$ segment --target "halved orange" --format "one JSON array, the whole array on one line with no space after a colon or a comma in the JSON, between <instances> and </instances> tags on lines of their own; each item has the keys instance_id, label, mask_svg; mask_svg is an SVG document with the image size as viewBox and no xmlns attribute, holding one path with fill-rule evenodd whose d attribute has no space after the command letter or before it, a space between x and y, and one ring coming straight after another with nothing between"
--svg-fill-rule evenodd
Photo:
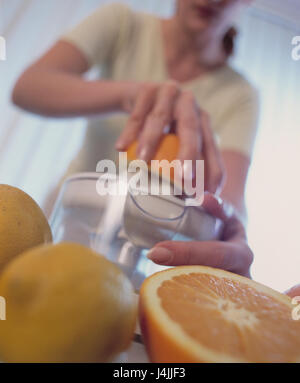
<instances>
[{"instance_id":1,"label":"halved orange","mask_svg":"<svg viewBox=\"0 0 300 383\"><path fill-rule=\"evenodd\" d=\"M157 273L150 277L143 283L140 293L140 323L145 344L150 358L153 362L165 363L230 362L300 362L300 321L292 320L292 312L294 308L289 297L251 280L222 270L199 266L181 266Z\"/></svg>"}]
</instances>

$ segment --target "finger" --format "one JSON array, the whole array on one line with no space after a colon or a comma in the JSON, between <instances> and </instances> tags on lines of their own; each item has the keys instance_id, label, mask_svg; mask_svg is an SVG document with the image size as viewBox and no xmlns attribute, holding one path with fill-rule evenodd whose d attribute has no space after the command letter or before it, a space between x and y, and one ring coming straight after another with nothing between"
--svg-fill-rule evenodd
<instances>
[{"instance_id":1,"label":"finger","mask_svg":"<svg viewBox=\"0 0 300 383\"><path fill-rule=\"evenodd\" d=\"M246 230L241 220L238 216L235 210L231 204L227 203L220 198L210 193L206 192L204 198L203 204L200 206L203 208L210 214L217 218L221 219L224 223L224 228L222 236L222 240L228 241L229 240L247 240Z\"/></svg>"},{"instance_id":2,"label":"finger","mask_svg":"<svg viewBox=\"0 0 300 383\"><path fill-rule=\"evenodd\" d=\"M204 111L201 111L201 128L203 140L203 154L205 161L205 189L213 193L219 194L221 191L224 183L225 177L225 169L222 157L219 149L213 132L210 126L210 122L209 117Z\"/></svg>"},{"instance_id":3,"label":"finger","mask_svg":"<svg viewBox=\"0 0 300 383\"><path fill-rule=\"evenodd\" d=\"M233 206L229 204L224 201L219 197L211 193L207 192L206 192L204 196L204 200L202 205L200 206L203 208L210 214L217 218L221 219L225 224L232 216L233 216L234 212Z\"/></svg>"},{"instance_id":4,"label":"finger","mask_svg":"<svg viewBox=\"0 0 300 383\"><path fill-rule=\"evenodd\" d=\"M154 102L158 89L158 84L144 84L139 91L137 97L133 110L122 133L118 139L115 147L118 151L127 149L130 144L135 140L138 139L139 132L140 132L143 126L147 116L151 110L153 106Z\"/></svg>"},{"instance_id":5,"label":"finger","mask_svg":"<svg viewBox=\"0 0 300 383\"><path fill-rule=\"evenodd\" d=\"M244 275L249 275L249 269L253 259L253 255L248 246L237 243L229 243L213 241L201 242L183 242L167 241L157 245L148 253L147 257L154 262L161 265L169 266L192 265L200 265L218 268Z\"/></svg>"},{"instance_id":6,"label":"finger","mask_svg":"<svg viewBox=\"0 0 300 383\"><path fill-rule=\"evenodd\" d=\"M202 143L200 124L200 116L198 108L195 102L194 95L190 92L183 92L180 98L178 99L176 107L177 134L180 142L180 146L178 155L178 159L183 163L184 169L184 176L188 178L193 178L194 174L193 168L189 167L189 162L184 162L187 160L195 161L200 158Z\"/></svg>"},{"instance_id":7,"label":"finger","mask_svg":"<svg viewBox=\"0 0 300 383\"><path fill-rule=\"evenodd\" d=\"M169 129L168 133L171 134L176 134L176 121L173 120L170 125L169 128Z\"/></svg>"},{"instance_id":8,"label":"finger","mask_svg":"<svg viewBox=\"0 0 300 383\"><path fill-rule=\"evenodd\" d=\"M139 139L138 152L139 158L147 162L153 158L154 158L156 151L165 131L166 126L170 125L173 119L174 104L180 91L178 85L174 82L169 82L162 86L157 95L156 101L151 112L147 118Z\"/></svg>"}]
</instances>

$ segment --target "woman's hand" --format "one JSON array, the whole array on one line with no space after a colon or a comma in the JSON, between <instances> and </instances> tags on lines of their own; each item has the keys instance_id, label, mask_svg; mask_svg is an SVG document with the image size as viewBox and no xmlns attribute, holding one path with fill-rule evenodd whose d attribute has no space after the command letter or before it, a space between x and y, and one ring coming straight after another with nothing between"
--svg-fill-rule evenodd
<instances>
[{"instance_id":1,"label":"woman's hand","mask_svg":"<svg viewBox=\"0 0 300 383\"><path fill-rule=\"evenodd\" d=\"M223 220L224 224L224 229L222 241L184 242L168 241L157 244L148 254L149 259L158 264L166 266L193 265L201 265L224 269L250 278L250 269L253 259L253 254L247 243L246 232L241 222L231 207L223 202L221 202L212 195L207 193L202 206L211 214Z\"/></svg>"},{"instance_id":2,"label":"woman's hand","mask_svg":"<svg viewBox=\"0 0 300 383\"><path fill-rule=\"evenodd\" d=\"M192 92L186 91L182 91L178 85L172 81L162 84L144 84L137 88L133 87L133 92L128 92L123 105L123 109L130 113L129 120L116 145L117 150L126 150L133 141L138 139L138 154L139 158L148 162L154 157L161 139L166 130L174 128L180 140L180 147L178 155L178 159L183 162L184 176L191 178L194 176L193 169L189 169L183 160L196 160L201 158L205 160L205 190L215 193L220 191L224 177L224 168L221 155L219 151L213 134L210 127L210 123L208 115L203 111L199 107Z\"/></svg>"}]
</instances>

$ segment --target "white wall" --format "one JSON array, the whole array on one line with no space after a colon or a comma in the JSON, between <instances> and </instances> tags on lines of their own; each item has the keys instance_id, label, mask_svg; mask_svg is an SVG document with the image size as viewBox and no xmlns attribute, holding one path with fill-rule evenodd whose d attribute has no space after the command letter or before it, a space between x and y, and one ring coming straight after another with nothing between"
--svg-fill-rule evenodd
<instances>
[{"instance_id":1,"label":"white wall","mask_svg":"<svg viewBox=\"0 0 300 383\"><path fill-rule=\"evenodd\" d=\"M264 0L265 4L271 5L271 12L264 13L260 11L261 7L252 10L242 23L243 29L237 58L235 62L236 66L245 72L260 91L261 99L261 105L260 128L247 189L247 201L249 212L249 240L255 253L255 262L253 268L253 277L279 290L284 290L293 284L300 283L300 252L299 229L300 205L299 201L300 191L300 173L298 169L300 161L300 61L293 61L291 56L293 36L300 35L300 29L294 22L294 15L299 15L300 1L292 13L286 6L282 11L284 2L277 3L280 7L275 9L276 1L272 2ZM293 14L291 23L287 18ZM281 12L283 17L275 16Z\"/></svg>"}]
</instances>

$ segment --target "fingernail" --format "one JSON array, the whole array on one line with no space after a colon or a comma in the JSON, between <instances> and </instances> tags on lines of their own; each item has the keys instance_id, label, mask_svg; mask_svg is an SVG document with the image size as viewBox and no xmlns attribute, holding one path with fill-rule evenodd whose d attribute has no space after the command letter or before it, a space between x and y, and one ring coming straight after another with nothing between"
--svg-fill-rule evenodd
<instances>
[{"instance_id":1,"label":"fingernail","mask_svg":"<svg viewBox=\"0 0 300 383\"><path fill-rule=\"evenodd\" d=\"M230 203L224 202L223 203L223 209L227 217L231 217L233 216L235 211L234 207Z\"/></svg>"},{"instance_id":2,"label":"fingernail","mask_svg":"<svg viewBox=\"0 0 300 383\"><path fill-rule=\"evenodd\" d=\"M221 141L219 135L217 133L213 132L214 136L214 139L218 147L219 146L220 146Z\"/></svg>"},{"instance_id":3,"label":"fingernail","mask_svg":"<svg viewBox=\"0 0 300 383\"><path fill-rule=\"evenodd\" d=\"M148 161L149 157L149 149L146 147L142 147L142 148L138 150L138 155L139 159L146 161Z\"/></svg>"},{"instance_id":4,"label":"fingernail","mask_svg":"<svg viewBox=\"0 0 300 383\"><path fill-rule=\"evenodd\" d=\"M214 196L220 206L222 205L222 200L220 196L216 194Z\"/></svg>"},{"instance_id":5,"label":"fingernail","mask_svg":"<svg viewBox=\"0 0 300 383\"><path fill-rule=\"evenodd\" d=\"M121 150L125 148L124 142L122 141L117 141L115 145L115 147L117 150Z\"/></svg>"},{"instance_id":6,"label":"fingernail","mask_svg":"<svg viewBox=\"0 0 300 383\"><path fill-rule=\"evenodd\" d=\"M147 257L149 259L156 263L165 264L169 263L171 260L173 256L173 253L169 250L165 248L161 247L155 247L148 252Z\"/></svg>"}]
</instances>

